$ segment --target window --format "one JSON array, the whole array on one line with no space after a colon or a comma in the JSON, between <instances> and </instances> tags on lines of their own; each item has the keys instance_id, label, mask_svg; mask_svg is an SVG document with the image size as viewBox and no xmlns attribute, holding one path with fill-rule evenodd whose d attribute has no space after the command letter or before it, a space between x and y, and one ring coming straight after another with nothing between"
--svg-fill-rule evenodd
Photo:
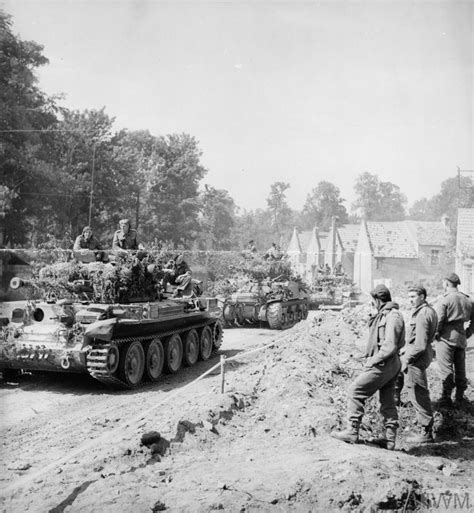
<instances>
[{"instance_id":1,"label":"window","mask_svg":"<svg viewBox=\"0 0 474 513\"><path fill-rule=\"evenodd\" d=\"M440 261L440 250L436 249L432 249L431 252L430 264L431 266L435 266L439 265Z\"/></svg>"}]
</instances>

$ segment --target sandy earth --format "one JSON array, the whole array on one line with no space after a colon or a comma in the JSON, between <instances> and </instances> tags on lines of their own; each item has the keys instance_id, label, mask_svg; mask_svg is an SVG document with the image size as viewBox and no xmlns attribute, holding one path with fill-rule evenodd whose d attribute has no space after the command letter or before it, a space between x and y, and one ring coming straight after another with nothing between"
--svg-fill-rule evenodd
<instances>
[{"instance_id":1,"label":"sandy earth","mask_svg":"<svg viewBox=\"0 0 474 513\"><path fill-rule=\"evenodd\" d=\"M23 376L17 385L0 384L1 458L0 491L2 512L82 511L87 512L214 511L318 511L349 510L361 511L426 509L427 504L435 511L474 511L474 409L469 405L461 411L436 412L437 442L421 448L408 446L404 439L413 424L413 411L409 405L400 409L402 426L396 451L390 452L365 444L349 445L330 438L328 432L343 422L347 387L360 366L354 358L359 357L365 334L358 314L346 314L346 322L340 314L311 312L309 319L284 332L238 328L226 331L220 354L237 357L226 365L226 391L221 395L219 370L196 382L196 378L220 360L204 361L173 376L164 376L163 382L133 391L115 392L85 377L53 374ZM362 436L377 435L381 426L375 399L369 403ZM161 434L154 445L142 445L141 435L154 431ZM439 390L436 363L429 370L435 398ZM275 341L274 347L242 357L243 352ZM474 347L468 349L470 375L474 366ZM468 397L474 401L474 389L468 388Z\"/></svg>"}]
</instances>

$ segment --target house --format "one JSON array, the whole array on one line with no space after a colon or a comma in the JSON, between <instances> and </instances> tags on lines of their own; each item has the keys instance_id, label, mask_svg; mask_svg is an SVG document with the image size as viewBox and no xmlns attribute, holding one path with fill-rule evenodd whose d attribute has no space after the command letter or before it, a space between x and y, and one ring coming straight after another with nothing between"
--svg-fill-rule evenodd
<instances>
[{"instance_id":1,"label":"house","mask_svg":"<svg viewBox=\"0 0 474 513\"><path fill-rule=\"evenodd\" d=\"M354 282L365 292L370 291L376 283L383 281L389 286L406 285L412 283L419 283L434 279L441 279L442 275L447 272L452 264L452 257L450 253L450 235L447 216L439 222L406 221L386 222L378 222L362 221L356 250L354 258Z\"/></svg>"},{"instance_id":2,"label":"house","mask_svg":"<svg viewBox=\"0 0 474 513\"><path fill-rule=\"evenodd\" d=\"M393 222L372 222L363 220L360 224L349 224L337 228L334 219L328 233L320 233L316 227L311 231L298 233L295 228L287 250L287 254L295 270L309 283L313 282L317 275L317 267L328 264L332 270L340 261L346 274L365 292L370 291L376 283L383 282L390 286L403 285L441 279L442 274L452 269L453 262L451 252L451 233L448 227L448 219L445 215L440 222L413 221L409 220Z\"/></svg>"},{"instance_id":3,"label":"house","mask_svg":"<svg viewBox=\"0 0 474 513\"><path fill-rule=\"evenodd\" d=\"M458 208L455 266L456 272L459 276L461 281L460 289L469 294L474 294L474 208Z\"/></svg>"}]
</instances>

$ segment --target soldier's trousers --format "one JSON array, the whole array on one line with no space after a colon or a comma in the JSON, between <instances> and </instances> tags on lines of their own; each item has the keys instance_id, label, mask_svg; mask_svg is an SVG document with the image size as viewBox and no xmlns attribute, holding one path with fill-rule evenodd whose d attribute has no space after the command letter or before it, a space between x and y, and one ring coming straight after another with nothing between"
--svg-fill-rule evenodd
<instances>
[{"instance_id":1,"label":"soldier's trousers","mask_svg":"<svg viewBox=\"0 0 474 513\"><path fill-rule=\"evenodd\" d=\"M175 282L178 286L177 289L182 291L184 295L188 295L191 294L192 290L192 278L190 274L189 275L188 273L177 276Z\"/></svg>"},{"instance_id":2,"label":"soldier's trousers","mask_svg":"<svg viewBox=\"0 0 474 513\"><path fill-rule=\"evenodd\" d=\"M364 413L364 409L366 401L379 390L380 412L384 418L385 426L398 427L398 414L395 402L394 391L395 382L401 367L399 356L397 355L388 360L373 367L367 368L358 376L349 388L348 409L348 418L350 423L356 422L360 422Z\"/></svg>"},{"instance_id":3,"label":"soldier's trousers","mask_svg":"<svg viewBox=\"0 0 474 513\"><path fill-rule=\"evenodd\" d=\"M443 393L450 395L455 385L458 392L463 392L467 389L467 384L465 358L465 348L457 347L449 344L443 340L439 340L436 345L436 358L440 371L443 389Z\"/></svg>"},{"instance_id":4,"label":"soldier's trousers","mask_svg":"<svg viewBox=\"0 0 474 513\"><path fill-rule=\"evenodd\" d=\"M409 364L407 368L406 381L406 386L409 400L415 409L417 421L421 426L431 426L433 422L433 415L427 380L426 369L413 365Z\"/></svg>"}]
</instances>

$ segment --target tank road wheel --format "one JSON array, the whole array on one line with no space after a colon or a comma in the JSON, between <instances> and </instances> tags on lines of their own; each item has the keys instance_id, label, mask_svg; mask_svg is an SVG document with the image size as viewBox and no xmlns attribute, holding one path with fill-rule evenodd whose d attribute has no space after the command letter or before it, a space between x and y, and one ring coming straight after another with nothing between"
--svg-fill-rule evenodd
<instances>
[{"instance_id":1,"label":"tank road wheel","mask_svg":"<svg viewBox=\"0 0 474 513\"><path fill-rule=\"evenodd\" d=\"M223 338L223 326L220 320L217 320L216 324L214 325L213 334L213 346L215 350L217 350L221 347Z\"/></svg>"},{"instance_id":2,"label":"tank road wheel","mask_svg":"<svg viewBox=\"0 0 474 513\"><path fill-rule=\"evenodd\" d=\"M120 355L118 347L114 344L109 347L106 358L106 366L107 370L111 375L115 373L117 371L119 364L120 359Z\"/></svg>"},{"instance_id":3,"label":"tank road wheel","mask_svg":"<svg viewBox=\"0 0 474 513\"><path fill-rule=\"evenodd\" d=\"M121 378L128 386L133 387L138 385L142 380L145 368L145 355L144 350L140 342L136 341L129 345L125 345L121 351L119 366L119 373Z\"/></svg>"},{"instance_id":4,"label":"tank road wheel","mask_svg":"<svg viewBox=\"0 0 474 513\"><path fill-rule=\"evenodd\" d=\"M197 361L199 356L199 337L198 333L195 329L191 329L186 335L184 341L184 352L183 356L185 365L190 366L194 365Z\"/></svg>"},{"instance_id":5,"label":"tank road wheel","mask_svg":"<svg viewBox=\"0 0 474 513\"><path fill-rule=\"evenodd\" d=\"M298 322L302 320L303 316L302 312L300 308L298 308L296 312L296 322Z\"/></svg>"},{"instance_id":6,"label":"tank road wheel","mask_svg":"<svg viewBox=\"0 0 474 513\"><path fill-rule=\"evenodd\" d=\"M282 308L281 303L277 302L268 305L267 310L267 321L271 329L282 329L283 325Z\"/></svg>"},{"instance_id":7,"label":"tank road wheel","mask_svg":"<svg viewBox=\"0 0 474 513\"><path fill-rule=\"evenodd\" d=\"M176 333L167 339L164 346L166 367L171 374L176 373L180 368L182 363L183 357L183 345L179 334Z\"/></svg>"},{"instance_id":8,"label":"tank road wheel","mask_svg":"<svg viewBox=\"0 0 474 513\"><path fill-rule=\"evenodd\" d=\"M200 343L200 351L199 353L201 360L205 361L209 359L212 353L213 345L213 335L210 326L206 326L201 330Z\"/></svg>"},{"instance_id":9,"label":"tank road wheel","mask_svg":"<svg viewBox=\"0 0 474 513\"><path fill-rule=\"evenodd\" d=\"M295 314L294 310L290 309L287 314L288 324L289 326L293 326L296 322L295 318Z\"/></svg>"},{"instance_id":10,"label":"tank road wheel","mask_svg":"<svg viewBox=\"0 0 474 513\"><path fill-rule=\"evenodd\" d=\"M162 374L164 363L164 351L163 346L159 338L155 338L149 342L146 353L146 374L149 380L153 382L156 382Z\"/></svg>"}]
</instances>

